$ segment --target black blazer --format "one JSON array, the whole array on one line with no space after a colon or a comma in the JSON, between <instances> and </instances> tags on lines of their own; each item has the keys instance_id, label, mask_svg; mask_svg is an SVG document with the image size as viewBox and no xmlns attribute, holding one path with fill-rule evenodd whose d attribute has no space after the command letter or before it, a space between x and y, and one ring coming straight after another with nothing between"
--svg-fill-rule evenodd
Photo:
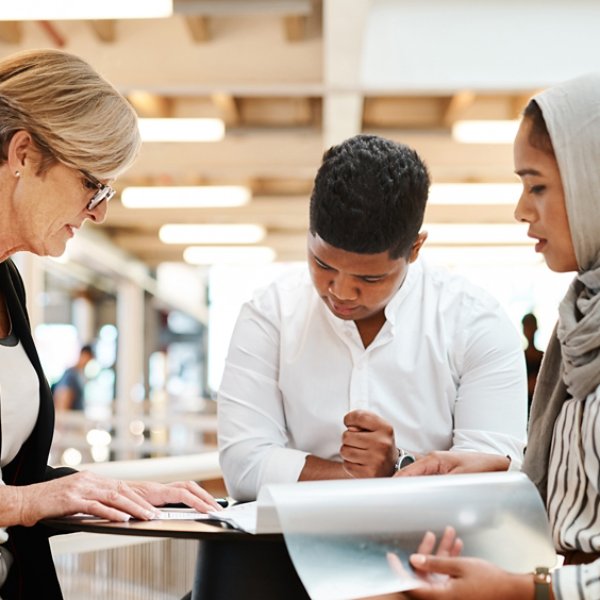
<instances>
[{"instance_id":1,"label":"black blazer","mask_svg":"<svg viewBox=\"0 0 600 600\"><path fill-rule=\"evenodd\" d=\"M2 478L7 485L26 485L46 481L76 472L69 468L53 468L47 465L54 428L54 407L51 393L38 356L32 336L26 306L25 291L22 280L13 262L7 260L0 263L0 288L5 299L11 319L13 331L19 339L38 376L40 401L39 414L33 431L16 456L2 471ZM59 600L63 598L52 558L48 537L58 532L39 524L32 527L16 526L8 528L9 539L5 545L13 554L14 560L5 583L0 590L0 595L3 600L38 598L40 588L44 598L50 600ZM11 426L0 422L0 445L1 441L1 428Z\"/></svg>"}]
</instances>

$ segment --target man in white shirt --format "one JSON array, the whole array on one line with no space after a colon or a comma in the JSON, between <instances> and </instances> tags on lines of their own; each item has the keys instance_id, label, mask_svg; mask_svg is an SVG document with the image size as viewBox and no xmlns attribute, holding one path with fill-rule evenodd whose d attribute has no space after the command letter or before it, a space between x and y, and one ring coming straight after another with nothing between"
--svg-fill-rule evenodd
<instances>
[{"instance_id":1,"label":"man in white shirt","mask_svg":"<svg viewBox=\"0 0 600 600\"><path fill-rule=\"evenodd\" d=\"M229 494L239 500L255 499L262 484L302 480L391 476L413 459L437 450L470 451L498 456L485 467L499 470L520 467L525 441L527 402L526 372L519 332L491 295L460 277L428 266L417 256L428 234L421 230L430 181L425 164L412 149L377 136L358 135L327 151L316 177L311 200L308 239L308 267L293 268L243 306L234 330L218 397L218 428L221 465Z\"/></svg>"}]
</instances>

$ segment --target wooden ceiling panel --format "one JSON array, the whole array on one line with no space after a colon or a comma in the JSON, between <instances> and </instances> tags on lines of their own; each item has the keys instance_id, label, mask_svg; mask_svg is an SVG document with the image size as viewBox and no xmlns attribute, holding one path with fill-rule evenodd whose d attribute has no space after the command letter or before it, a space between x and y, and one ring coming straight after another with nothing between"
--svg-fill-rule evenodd
<instances>
[{"instance_id":1,"label":"wooden ceiling panel","mask_svg":"<svg viewBox=\"0 0 600 600\"><path fill-rule=\"evenodd\" d=\"M280 97L270 98L244 97L237 100L241 124L248 126L285 127L291 127L314 126L320 122L320 100L308 97Z\"/></svg>"},{"instance_id":2,"label":"wooden ceiling panel","mask_svg":"<svg viewBox=\"0 0 600 600\"><path fill-rule=\"evenodd\" d=\"M16 21L2 21L0 24L0 42L8 44L18 44L21 42L23 33L23 23Z\"/></svg>"},{"instance_id":3,"label":"wooden ceiling panel","mask_svg":"<svg viewBox=\"0 0 600 600\"><path fill-rule=\"evenodd\" d=\"M368 128L404 128L408 129L435 128L443 125L443 118L448 101L448 97L436 96L382 96L378 97L368 97L364 99L363 120L363 127Z\"/></svg>"},{"instance_id":4,"label":"wooden ceiling panel","mask_svg":"<svg viewBox=\"0 0 600 600\"><path fill-rule=\"evenodd\" d=\"M480 91L473 89L438 90L364 89L361 77L361 44L357 34L366 22L369 2L283 0L241 1L176 0L176 15L167 19L47 23L32 22L0 23L0 56L24 49L63 44L65 48L87 59L129 99L140 117L222 117L227 127L224 141L213 143L145 143L135 164L114 184L119 194L125 185L172 185L239 184L251 187L254 199L246 206L233 209L193 209L133 210L124 208L117 197L111 202L104 230L118 247L154 267L163 260L181 260L181 248L162 245L157 238L162 223L259 223L267 228L267 242L273 244L280 259L304 259L309 197L326 143L337 143L344 132L374 132L415 147L427 163L434 182L514 182L511 145L459 145L450 138L450 127L457 119L516 118L534 90ZM512 223L511 207L429 206L427 221L445 223L471 222ZM350 97L356 112L338 110L344 97Z\"/></svg>"}]
</instances>

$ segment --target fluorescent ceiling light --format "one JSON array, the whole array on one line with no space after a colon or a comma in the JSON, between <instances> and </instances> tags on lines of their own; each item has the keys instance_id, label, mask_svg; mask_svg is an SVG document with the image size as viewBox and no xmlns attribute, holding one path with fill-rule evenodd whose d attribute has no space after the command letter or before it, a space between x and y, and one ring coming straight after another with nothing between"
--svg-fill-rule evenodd
<instances>
[{"instance_id":1,"label":"fluorescent ceiling light","mask_svg":"<svg viewBox=\"0 0 600 600\"><path fill-rule=\"evenodd\" d=\"M210 142L223 140L225 133L224 121L217 118L139 118L138 123L141 136L143 142Z\"/></svg>"},{"instance_id":2,"label":"fluorescent ceiling light","mask_svg":"<svg viewBox=\"0 0 600 600\"><path fill-rule=\"evenodd\" d=\"M265 227L254 224L166 224L159 229L159 239L166 244L250 244L262 241L266 234Z\"/></svg>"},{"instance_id":3,"label":"fluorescent ceiling light","mask_svg":"<svg viewBox=\"0 0 600 600\"><path fill-rule=\"evenodd\" d=\"M208 246L193 246L185 249L183 253L183 258L187 263L199 265L226 264L248 265L251 264L266 264L274 261L276 257L276 253L272 248L263 246L214 247Z\"/></svg>"},{"instance_id":4,"label":"fluorescent ceiling light","mask_svg":"<svg viewBox=\"0 0 600 600\"><path fill-rule=\"evenodd\" d=\"M77 0L19 0L14 2L2 2L0 9L0 21L62 20L87 19L93 20L108 19L147 18L165 18L173 15L173 0L103 0L96 2Z\"/></svg>"},{"instance_id":5,"label":"fluorescent ceiling light","mask_svg":"<svg viewBox=\"0 0 600 600\"><path fill-rule=\"evenodd\" d=\"M246 186L198 186L188 187L184 186L168 187L157 187L127 187L122 191L121 200L124 207L137 209L144 208L195 208L218 207L232 207L241 206L250 202L251 192Z\"/></svg>"},{"instance_id":6,"label":"fluorescent ceiling light","mask_svg":"<svg viewBox=\"0 0 600 600\"><path fill-rule=\"evenodd\" d=\"M516 120L472 120L456 121L452 127L452 136L455 141L463 143L513 144L520 122L520 120Z\"/></svg>"},{"instance_id":7,"label":"fluorescent ceiling light","mask_svg":"<svg viewBox=\"0 0 600 600\"><path fill-rule=\"evenodd\" d=\"M496 245L520 245L534 246L534 240L527 237L527 224L437 224L426 224L421 228L429 234L426 244L439 245L481 245L485 246Z\"/></svg>"},{"instance_id":8,"label":"fluorescent ceiling light","mask_svg":"<svg viewBox=\"0 0 600 600\"><path fill-rule=\"evenodd\" d=\"M522 185L518 183L463 184L447 183L442 184L432 184L429 194L428 204L455 204L484 205L507 204L516 205L522 190Z\"/></svg>"}]
</instances>

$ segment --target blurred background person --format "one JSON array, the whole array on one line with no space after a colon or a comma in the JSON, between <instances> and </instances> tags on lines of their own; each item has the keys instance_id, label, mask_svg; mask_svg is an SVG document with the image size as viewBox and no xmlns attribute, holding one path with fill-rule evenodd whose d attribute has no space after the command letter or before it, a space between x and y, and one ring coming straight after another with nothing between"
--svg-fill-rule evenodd
<instances>
[{"instance_id":1,"label":"blurred background person","mask_svg":"<svg viewBox=\"0 0 600 600\"><path fill-rule=\"evenodd\" d=\"M83 346L80 351L77 363L66 369L59 379L51 386L55 408L58 410L78 410L83 411L85 407L85 386L87 379L85 371L86 367L95 357L92 346L88 344Z\"/></svg>"},{"instance_id":2,"label":"blurred background person","mask_svg":"<svg viewBox=\"0 0 600 600\"><path fill-rule=\"evenodd\" d=\"M527 345L525 349L525 354L528 384L528 415L530 410L537 377L541 364L544 353L535 346L535 335L538 328L537 319L533 313L526 313L522 319L522 327L523 333L527 341Z\"/></svg>"}]
</instances>

